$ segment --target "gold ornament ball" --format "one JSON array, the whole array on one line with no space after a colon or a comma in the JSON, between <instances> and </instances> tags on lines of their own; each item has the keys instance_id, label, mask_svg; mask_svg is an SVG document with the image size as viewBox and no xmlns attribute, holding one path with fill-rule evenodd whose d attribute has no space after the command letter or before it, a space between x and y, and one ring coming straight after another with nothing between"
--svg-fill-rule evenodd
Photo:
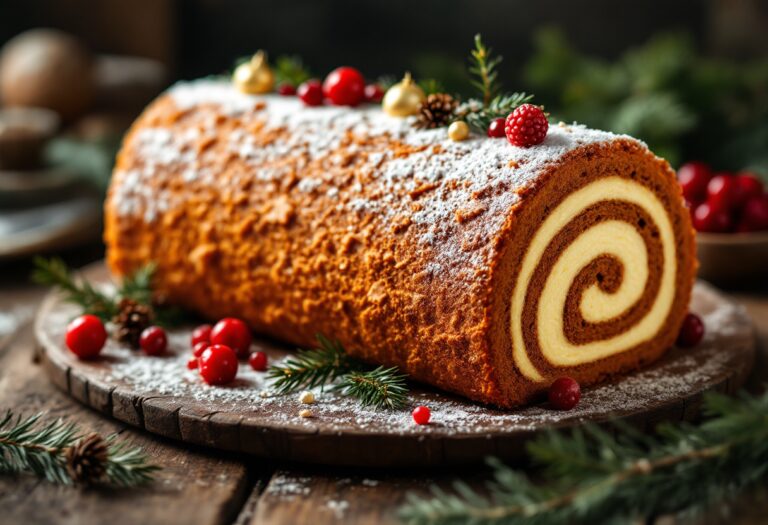
<instances>
[{"instance_id":1,"label":"gold ornament ball","mask_svg":"<svg viewBox=\"0 0 768 525\"><path fill-rule=\"evenodd\" d=\"M248 94L261 94L271 92L274 86L274 75L267 62L266 55L263 51L259 51L252 57L250 61L242 64L237 67L233 75L233 81L236 87L242 92Z\"/></svg>"},{"instance_id":2,"label":"gold ornament ball","mask_svg":"<svg viewBox=\"0 0 768 525\"><path fill-rule=\"evenodd\" d=\"M410 73L406 73L402 81L389 88L382 101L383 110L389 115L399 117L405 117L418 114L422 104L426 98L423 91L412 79Z\"/></svg>"},{"instance_id":3,"label":"gold ornament ball","mask_svg":"<svg viewBox=\"0 0 768 525\"><path fill-rule=\"evenodd\" d=\"M451 140L456 141L462 141L469 137L470 131L469 127L466 122L462 121L455 121L449 126L448 131L448 135Z\"/></svg>"}]
</instances>

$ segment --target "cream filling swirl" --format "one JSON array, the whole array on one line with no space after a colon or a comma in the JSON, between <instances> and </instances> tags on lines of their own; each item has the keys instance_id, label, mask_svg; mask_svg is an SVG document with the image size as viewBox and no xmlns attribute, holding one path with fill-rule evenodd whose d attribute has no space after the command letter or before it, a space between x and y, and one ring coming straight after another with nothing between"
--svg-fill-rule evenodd
<instances>
[{"instance_id":1,"label":"cream filling swirl","mask_svg":"<svg viewBox=\"0 0 768 525\"><path fill-rule=\"evenodd\" d=\"M608 220L595 224L579 234L560 255L546 279L539 299L536 317L539 348L545 360L554 366L573 367L623 352L653 337L664 323L674 301L676 262L674 230L665 208L653 191L634 181L618 177L607 177L593 181L565 198L547 217L535 234L526 251L512 295L510 327L515 365L531 381L545 380L528 355L523 335L522 316L532 276L550 242L570 221L591 206L603 201L617 200L633 203L642 208L657 224L663 253L663 266L660 286L650 309L640 321L614 337L582 344L571 344L564 332L565 305L570 285L581 270L598 256L611 255L621 262L625 269L619 289L609 294L594 284L584 291L579 307L582 317L589 322L603 322L619 317L641 298L649 277L648 253L642 237L632 224L619 220Z\"/></svg>"}]
</instances>

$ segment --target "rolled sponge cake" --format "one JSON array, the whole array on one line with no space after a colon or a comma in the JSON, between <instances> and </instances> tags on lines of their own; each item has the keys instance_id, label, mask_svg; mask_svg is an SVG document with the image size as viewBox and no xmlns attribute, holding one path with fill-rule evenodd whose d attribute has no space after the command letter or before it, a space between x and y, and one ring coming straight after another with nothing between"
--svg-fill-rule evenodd
<instances>
[{"instance_id":1,"label":"rolled sponge cake","mask_svg":"<svg viewBox=\"0 0 768 525\"><path fill-rule=\"evenodd\" d=\"M637 140L575 125L552 125L543 144L528 148L513 147L505 140L477 136L461 143L448 140L444 129L416 131L408 120L388 117L378 108L305 107L297 98L243 95L222 81L204 80L175 85L151 105L131 128L120 152L106 204L107 264L119 276L151 261L157 264L156 286L173 302L213 319L234 315L247 321L255 331L303 347L312 346L318 333L341 342L350 354L372 363L399 367L412 378L493 406L511 407L529 402L558 377L568 375L587 385L635 369L660 357L673 343L687 309L696 268L694 234L672 169Z\"/></svg>"}]
</instances>

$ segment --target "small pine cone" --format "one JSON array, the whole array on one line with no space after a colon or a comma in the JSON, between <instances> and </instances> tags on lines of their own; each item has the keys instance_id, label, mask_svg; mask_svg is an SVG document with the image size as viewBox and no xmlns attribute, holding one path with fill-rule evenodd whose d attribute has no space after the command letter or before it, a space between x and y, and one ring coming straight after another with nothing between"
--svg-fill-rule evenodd
<instances>
[{"instance_id":1,"label":"small pine cone","mask_svg":"<svg viewBox=\"0 0 768 525\"><path fill-rule=\"evenodd\" d=\"M455 112L458 106L458 102L450 95L442 93L438 93L429 95L426 100L422 103L416 124L416 127L424 129L431 129L446 126L451 123L455 116Z\"/></svg>"},{"instance_id":2,"label":"small pine cone","mask_svg":"<svg viewBox=\"0 0 768 525\"><path fill-rule=\"evenodd\" d=\"M122 299L118 305L119 311L117 315L113 318L113 322L118 326L115 335L118 341L129 344L133 349L139 349L139 341L142 331L152 324L153 316L152 308L130 299Z\"/></svg>"},{"instance_id":3,"label":"small pine cone","mask_svg":"<svg viewBox=\"0 0 768 525\"><path fill-rule=\"evenodd\" d=\"M104 439L97 433L91 433L73 445L66 449L65 455L67 471L72 479L77 483L88 485L96 483L102 478L106 471L106 466L108 458L108 446Z\"/></svg>"}]
</instances>

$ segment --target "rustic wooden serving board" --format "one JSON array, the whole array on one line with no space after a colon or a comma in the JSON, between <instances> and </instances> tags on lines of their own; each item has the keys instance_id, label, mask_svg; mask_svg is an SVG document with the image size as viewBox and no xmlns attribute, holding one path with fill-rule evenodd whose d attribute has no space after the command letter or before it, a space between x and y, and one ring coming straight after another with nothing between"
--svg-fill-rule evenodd
<instances>
[{"instance_id":1,"label":"rustic wooden serving board","mask_svg":"<svg viewBox=\"0 0 768 525\"><path fill-rule=\"evenodd\" d=\"M544 403L514 411L500 411L414 384L410 398L411 406L426 404L432 409L432 422L424 427L413 424L409 408L393 412L359 408L353 400L317 390L318 403L310 406L299 404L296 395L274 396L263 373L254 372L242 362L235 383L224 387L209 387L185 366L190 353L188 340L192 327L171 331L168 356L148 357L110 341L98 361L79 361L64 345L65 324L79 313L76 307L64 303L59 295L50 293L38 313L35 330L46 370L55 384L81 402L105 414L158 435L219 449L237 451L283 460L340 465L383 466L449 465L476 462L491 454L511 462L523 458L525 442L547 429L569 427L589 420L600 423L619 418L649 429L662 420L689 420L698 417L702 394L708 391L734 392L744 384L753 362L755 341L752 325L745 312L709 286L699 283L695 288L691 310L703 316L708 331L703 342L693 350L673 349L659 362L645 370L584 391L579 407L566 413L553 410ZM259 338L254 346L267 352L272 363L290 354L288 349ZM106 269L102 264L90 267L84 274L93 283L110 283ZM303 408L310 408L314 416L305 419L297 415Z\"/></svg>"}]
</instances>

